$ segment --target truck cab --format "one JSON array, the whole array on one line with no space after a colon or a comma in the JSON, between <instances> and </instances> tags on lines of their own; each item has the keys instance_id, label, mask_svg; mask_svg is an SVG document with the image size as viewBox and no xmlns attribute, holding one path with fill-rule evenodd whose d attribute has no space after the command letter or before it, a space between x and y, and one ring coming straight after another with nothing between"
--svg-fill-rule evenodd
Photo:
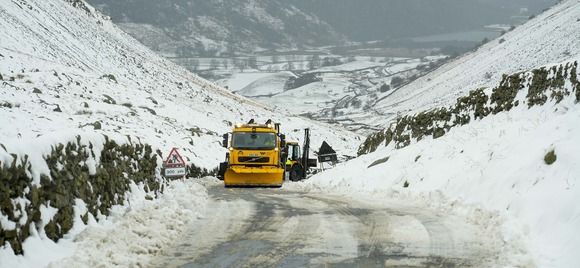
<instances>
[{"instance_id":1,"label":"truck cab","mask_svg":"<svg viewBox=\"0 0 580 268\"><path fill-rule=\"evenodd\" d=\"M249 124L237 125L233 128L231 133L224 134L223 146L228 149L226 156L226 161L221 163L218 173L218 178L223 179L225 187L238 186L270 186L281 187L284 179L284 164L282 161L282 149L284 145L284 135L279 134L279 124L263 124L247 123Z\"/></svg>"}]
</instances>

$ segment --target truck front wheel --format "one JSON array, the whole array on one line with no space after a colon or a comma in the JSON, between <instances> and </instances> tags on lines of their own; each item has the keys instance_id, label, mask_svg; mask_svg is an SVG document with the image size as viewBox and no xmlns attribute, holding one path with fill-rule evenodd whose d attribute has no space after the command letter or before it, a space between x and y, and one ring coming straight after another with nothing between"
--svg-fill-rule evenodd
<instances>
[{"instance_id":1,"label":"truck front wheel","mask_svg":"<svg viewBox=\"0 0 580 268\"><path fill-rule=\"evenodd\" d=\"M229 166L229 163L227 162L221 162L219 166L217 177L220 180L224 180L224 178L226 171Z\"/></svg>"},{"instance_id":2,"label":"truck front wheel","mask_svg":"<svg viewBox=\"0 0 580 268\"><path fill-rule=\"evenodd\" d=\"M303 172L302 171L302 167L301 169L300 165L294 165L290 170L289 175L290 173L290 180L293 181L299 181L303 179L302 176Z\"/></svg>"}]
</instances>

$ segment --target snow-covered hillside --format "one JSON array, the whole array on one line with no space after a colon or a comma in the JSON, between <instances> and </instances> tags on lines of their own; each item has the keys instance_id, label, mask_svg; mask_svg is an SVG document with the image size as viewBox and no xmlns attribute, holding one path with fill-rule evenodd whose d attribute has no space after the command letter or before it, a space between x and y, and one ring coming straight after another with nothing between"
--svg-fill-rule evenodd
<instances>
[{"instance_id":1,"label":"snow-covered hillside","mask_svg":"<svg viewBox=\"0 0 580 268\"><path fill-rule=\"evenodd\" d=\"M188 162L211 169L223 158L224 149L220 147L221 134L230 130L230 124L252 119L281 121L283 130L311 127L314 147L325 140L342 155L354 155L360 142L354 134L296 117L288 117L289 111L278 111L237 96L191 74L150 52L93 11L74 7L67 2L58 0L10 0L0 5L0 135L0 151L8 149L24 154L38 154L39 142L73 139L74 134L116 133L135 136L167 153L171 147L177 147ZM558 104L553 101L528 109L526 105L455 128L439 139L426 138L398 151L391 145L318 174L303 182L285 184L282 189L331 192L379 202L389 199L403 200L418 206L429 206L442 215L459 215L489 231L501 249L495 267L576 267L580 261L576 252L580 245L580 208L579 168L580 105L573 99L567 98ZM77 224L70 235L56 243L37 232L22 246L32 254L15 255L8 246L0 245L0 267L145 266L153 255L206 214L207 194L201 184L217 184L217 179L208 177L203 180L174 181L158 199L148 201L140 189L134 189L127 209L116 208L111 218L98 223L92 221L86 229ZM580 59L579 31L580 25L580 0L565 0L543 14L504 36L505 42L494 41L394 93L377 107L385 113L416 113L428 108L448 105L471 90L484 86L495 87L502 75ZM368 118L369 123L384 126L392 117ZM550 166L543 158L552 150L558 158ZM248 209L226 202L233 212L244 213ZM288 132L289 139L301 139L301 132ZM0 223L8 224L1 216Z\"/></svg>"},{"instance_id":2,"label":"snow-covered hillside","mask_svg":"<svg viewBox=\"0 0 580 268\"><path fill-rule=\"evenodd\" d=\"M580 105L575 95L578 88L570 82L563 83L563 89L573 94L558 104L553 98L542 106L519 105L509 111L479 119L472 119L468 125L454 128L438 139L425 138L402 149L395 149L395 145L380 146L376 152L362 156L326 173L314 176L306 184L326 191L352 193L353 189L374 193L374 197L399 198L441 208L446 213L460 213L492 228L500 228L505 242L516 242L516 246L506 244L505 253L511 256L506 264L498 260L498 267L577 267L580 260L576 252L580 245L580 236L577 231L580 226L580 189L577 184L580 177L579 161ZM467 96L469 91L484 87L497 87L503 75L529 71L543 67L578 64L580 57L580 0L567 0L562 2L520 27L474 52L457 59L395 92L386 93L375 108L386 115L380 117L361 113L368 123L384 127L399 115L414 114L434 108L451 107L459 97ZM529 88L521 88L516 99L523 103ZM544 159L552 152L558 157L553 164ZM482 209L496 213L483 216Z\"/></svg>"},{"instance_id":3,"label":"snow-covered hillside","mask_svg":"<svg viewBox=\"0 0 580 268\"><path fill-rule=\"evenodd\" d=\"M90 7L79 9L64 1L21 1L13 0L0 6L0 73L3 79L0 89L1 119L4 126L0 131L1 143L25 143L28 139L58 131L93 130L99 124L99 132L116 132L126 135L135 135L166 152L173 147L183 148L183 157L201 167L214 168L223 157L225 151L220 146L221 134L231 130L231 124L245 122L252 118L264 122L269 119L282 123L282 131L312 127L312 143L317 147L324 139L333 145L356 139L355 135L299 118L293 117L231 93L186 71L153 53L119 30L109 21L103 18ZM346 155L354 155L357 144L350 142L349 151L340 152ZM301 133L291 133L288 139L301 139Z\"/></svg>"},{"instance_id":4,"label":"snow-covered hillside","mask_svg":"<svg viewBox=\"0 0 580 268\"><path fill-rule=\"evenodd\" d=\"M580 0L568 0L554 6L531 20L500 37L482 46L476 51L463 56L418 79L412 83L393 92L388 92L377 96L380 101L375 104L375 109L388 115L379 117L374 114L368 114L364 110L356 117L370 125L384 125L394 119L397 114L401 115L453 104L458 97L465 96L469 91L484 87L495 87L501 79L502 75L525 71L543 66L580 58L580 23Z\"/></svg>"},{"instance_id":5,"label":"snow-covered hillside","mask_svg":"<svg viewBox=\"0 0 580 268\"><path fill-rule=\"evenodd\" d=\"M83 140L97 144L102 134L112 137L129 137L151 145L166 156L173 147L177 148L187 164L212 170L223 160L226 150L221 147L222 134L231 130L232 124L246 122L251 118L263 123L268 119L281 123L281 130L286 133L288 140L302 140L302 132L293 129L311 128L311 144L314 150L324 141L340 148L340 156L354 156L361 139L358 135L274 109L231 93L189 72L152 52L120 30L83 1L71 0L9 0L0 4L0 126L0 164L6 166L13 162L14 156L33 163L26 168L38 178L40 173L51 176L41 163L43 155L53 146L75 140L77 134ZM127 196L126 208L114 208L109 219L99 218L100 223L89 221L89 226L102 228L134 211L146 206L151 212L136 216L141 224L152 213L158 213L157 223L169 218L182 221L162 227L153 223L147 228L166 230L178 230L171 233L165 232L162 240L148 239L139 246L149 243L155 249L170 242L187 223L193 221L197 212L178 213L184 206L201 211L207 196L202 187L192 182L191 187L172 190L175 186L168 186L166 195L155 201L159 206L150 206L142 186L132 187L133 193ZM44 267L50 262L74 253L76 235L88 227L78 220L69 234L56 245L41 229L55 216L55 210L49 206L41 212L42 221L36 223L39 230L31 227L30 236L23 244L24 255L15 255L8 243L0 245L0 267ZM14 230L17 225L2 212L0 216L1 230ZM90 259L111 262L114 258L92 258L89 253L71 266L86 265ZM116 247L103 246L127 256L125 264L140 262L140 258L125 254ZM1 192L1 202L28 202L21 198L11 199L10 193ZM87 210L81 203L73 204L77 216ZM33 216L20 214L16 217L26 221ZM171 197L176 191L184 191L177 200ZM112 233L97 228L106 238ZM119 233L138 235L120 228ZM124 241L129 241L120 235L112 235Z\"/></svg>"}]
</instances>

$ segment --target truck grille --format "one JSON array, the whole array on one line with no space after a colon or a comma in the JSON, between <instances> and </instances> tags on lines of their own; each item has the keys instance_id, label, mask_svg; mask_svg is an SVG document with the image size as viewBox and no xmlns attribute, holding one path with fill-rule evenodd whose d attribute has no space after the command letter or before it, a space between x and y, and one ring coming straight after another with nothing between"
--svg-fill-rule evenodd
<instances>
[{"instance_id":1,"label":"truck grille","mask_svg":"<svg viewBox=\"0 0 580 268\"><path fill-rule=\"evenodd\" d=\"M269 157L244 157L240 156L242 157L238 157L238 161L241 163L267 163L270 161Z\"/></svg>"}]
</instances>

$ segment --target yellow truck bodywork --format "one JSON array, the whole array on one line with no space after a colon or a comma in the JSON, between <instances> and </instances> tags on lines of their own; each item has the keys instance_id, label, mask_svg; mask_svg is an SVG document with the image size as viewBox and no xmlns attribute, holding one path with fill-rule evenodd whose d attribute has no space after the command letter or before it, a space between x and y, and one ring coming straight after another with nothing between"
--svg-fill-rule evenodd
<instances>
[{"instance_id":1,"label":"yellow truck bodywork","mask_svg":"<svg viewBox=\"0 0 580 268\"><path fill-rule=\"evenodd\" d=\"M279 131L273 124L246 124L235 126L229 138L228 145L229 152L226 160L228 163L223 178L225 187L238 186L266 186L281 187L284 180L284 166L281 162L281 143Z\"/></svg>"}]
</instances>

